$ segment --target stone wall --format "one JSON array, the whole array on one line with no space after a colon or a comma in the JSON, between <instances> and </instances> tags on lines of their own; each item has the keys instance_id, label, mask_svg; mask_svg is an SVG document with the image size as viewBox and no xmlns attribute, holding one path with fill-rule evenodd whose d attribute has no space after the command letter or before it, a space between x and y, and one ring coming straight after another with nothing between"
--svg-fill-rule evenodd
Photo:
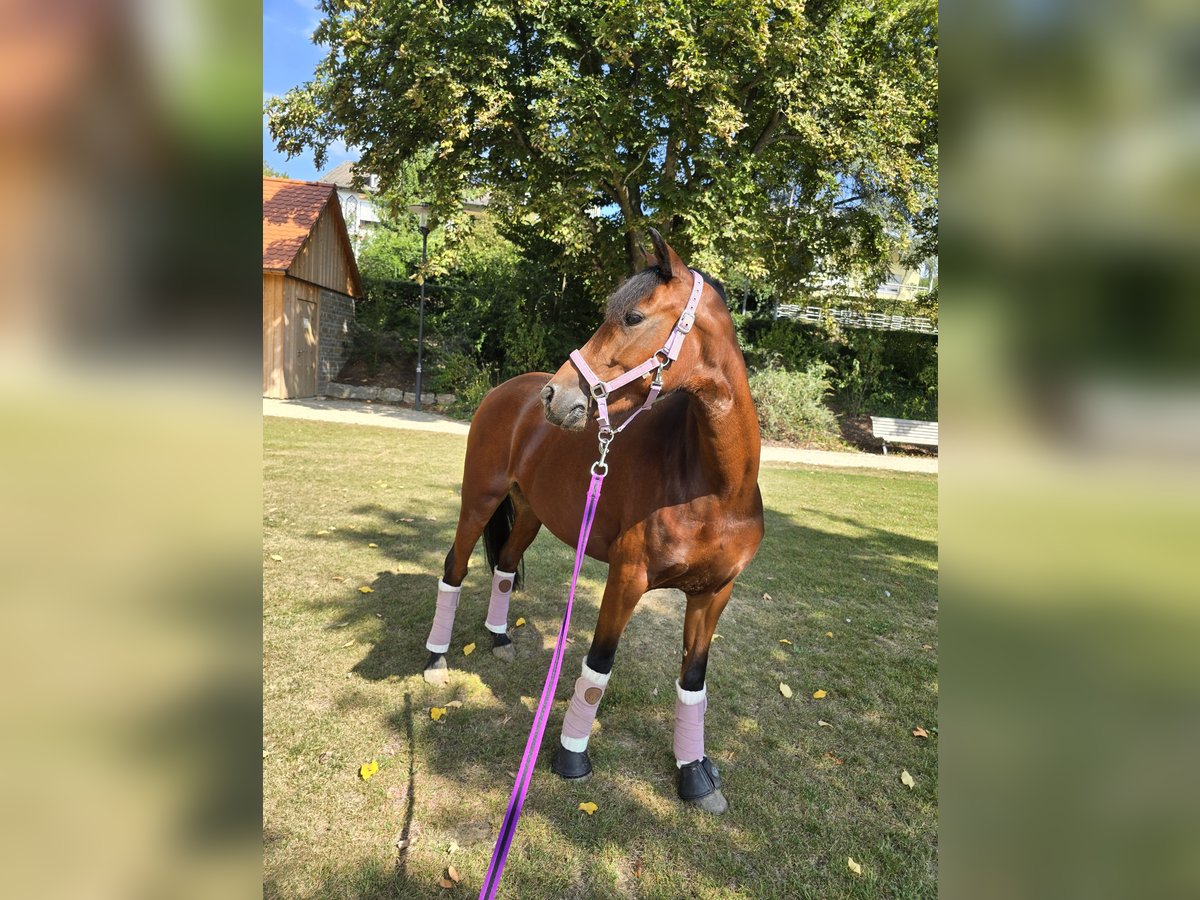
<instances>
[{"instance_id":1,"label":"stone wall","mask_svg":"<svg viewBox=\"0 0 1200 900\"><path fill-rule=\"evenodd\" d=\"M317 395L326 395L329 384L334 381L349 357L352 343L351 331L355 313L354 299L322 288L320 295L320 324Z\"/></svg>"},{"instance_id":2,"label":"stone wall","mask_svg":"<svg viewBox=\"0 0 1200 900\"><path fill-rule=\"evenodd\" d=\"M416 398L414 392L390 388L380 388L376 386L352 385L330 382L324 392L324 396L336 399L347 399L371 401L399 404L413 404ZM455 401L456 395L452 393L421 393L422 406L447 406Z\"/></svg>"}]
</instances>

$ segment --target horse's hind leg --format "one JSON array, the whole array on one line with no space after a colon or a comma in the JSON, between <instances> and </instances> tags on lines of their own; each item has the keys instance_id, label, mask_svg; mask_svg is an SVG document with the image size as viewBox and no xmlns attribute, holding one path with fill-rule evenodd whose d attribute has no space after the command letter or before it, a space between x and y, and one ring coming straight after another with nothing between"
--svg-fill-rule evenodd
<instances>
[{"instance_id":1,"label":"horse's hind leg","mask_svg":"<svg viewBox=\"0 0 1200 900\"><path fill-rule=\"evenodd\" d=\"M458 524L453 544L445 559L443 576L438 585L437 605L434 619L426 645L430 653L424 672L425 681L437 684L445 683L448 676L445 654L449 648L462 584L467 572L469 559L479 539L492 516L496 513L507 492L507 484L498 485L491 490L480 489L469 476L464 476L463 495Z\"/></svg>"},{"instance_id":2,"label":"horse's hind leg","mask_svg":"<svg viewBox=\"0 0 1200 900\"><path fill-rule=\"evenodd\" d=\"M523 555L535 538L542 524L534 513L518 487L514 484L508 497L515 510L511 529L498 549L489 548L495 559L491 597L484 626L493 634L493 653L498 657L510 662L514 656L512 641L508 633L508 613L511 594L518 581Z\"/></svg>"},{"instance_id":3,"label":"horse's hind leg","mask_svg":"<svg viewBox=\"0 0 1200 900\"><path fill-rule=\"evenodd\" d=\"M717 622L731 595L733 581L715 591L688 595L684 626L684 655L679 678L676 685L677 691L674 749L678 771L678 790L680 798L712 813L719 814L727 809L728 804L720 788L719 773L704 752L704 719L707 703L705 676L710 646Z\"/></svg>"}]
</instances>

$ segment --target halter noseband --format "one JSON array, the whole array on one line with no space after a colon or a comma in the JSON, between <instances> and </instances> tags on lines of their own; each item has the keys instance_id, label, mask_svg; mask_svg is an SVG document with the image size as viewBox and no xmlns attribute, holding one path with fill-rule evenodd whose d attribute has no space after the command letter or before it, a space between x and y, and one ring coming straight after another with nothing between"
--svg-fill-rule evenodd
<instances>
[{"instance_id":1,"label":"halter noseband","mask_svg":"<svg viewBox=\"0 0 1200 900\"><path fill-rule=\"evenodd\" d=\"M578 349L570 353L570 358L583 378L589 383L591 396L597 401L601 449L601 457L599 465L603 466L608 444L616 434L625 429L639 414L652 406L661 392L663 371L678 357L684 339L693 327L696 309L703 289L703 277L697 272L692 269L693 285L688 301L663 346L642 364L607 382L600 379L592 370ZM639 379L656 369L650 390L643 404L618 427L614 429L609 419L607 401L608 395L622 387Z\"/></svg>"}]
</instances>

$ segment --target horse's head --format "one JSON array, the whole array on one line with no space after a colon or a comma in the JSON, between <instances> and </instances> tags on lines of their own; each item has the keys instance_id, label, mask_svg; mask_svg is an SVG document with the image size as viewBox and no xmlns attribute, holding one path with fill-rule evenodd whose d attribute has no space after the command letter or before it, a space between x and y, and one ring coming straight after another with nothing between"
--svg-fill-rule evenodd
<instances>
[{"instance_id":1,"label":"horse's head","mask_svg":"<svg viewBox=\"0 0 1200 900\"><path fill-rule=\"evenodd\" d=\"M645 363L663 348L686 305L693 286L692 272L655 229L649 229L655 255L647 259L647 267L621 284L610 297L605 320L579 352L599 380L608 382ZM585 428L591 399L588 384L574 364L568 359L540 392L547 418L553 425L576 432ZM696 357L702 337L696 334L684 342L681 355L662 372L663 394L679 385ZM651 373L614 393L608 405L618 420L646 399L651 383ZM705 314L705 297L697 308L693 331L703 333L712 313ZM704 294L716 294L705 285ZM725 305L721 303L721 311L728 317Z\"/></svg>"}]
</instances>

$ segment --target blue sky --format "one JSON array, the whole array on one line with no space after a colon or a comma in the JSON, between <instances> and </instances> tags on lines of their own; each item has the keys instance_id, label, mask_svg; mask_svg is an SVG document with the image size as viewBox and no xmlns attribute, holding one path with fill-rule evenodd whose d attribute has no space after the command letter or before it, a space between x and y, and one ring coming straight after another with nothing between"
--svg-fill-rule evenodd
<instances>
[{"instance_id":1,"label":"blue sky","mask_svg":"<svg viewBox=\"0 0 1200 900\"><path fill-rule=\"evenodd\" d=\"M316 65L324 55L324 48L313 44L310 38L320 19L315 0L264 0L263 9L263 104L272 96L284 94L288 89L311 79ZM271 166L296 179L313 180L320 174L314 167L311 152L291 159L275 150L267 130L264 116L263 137L263 158ZM357 159L357 155L351 153L339 142L330 148L324 172L347 159Z\"/></svg>"}]
</instances>

